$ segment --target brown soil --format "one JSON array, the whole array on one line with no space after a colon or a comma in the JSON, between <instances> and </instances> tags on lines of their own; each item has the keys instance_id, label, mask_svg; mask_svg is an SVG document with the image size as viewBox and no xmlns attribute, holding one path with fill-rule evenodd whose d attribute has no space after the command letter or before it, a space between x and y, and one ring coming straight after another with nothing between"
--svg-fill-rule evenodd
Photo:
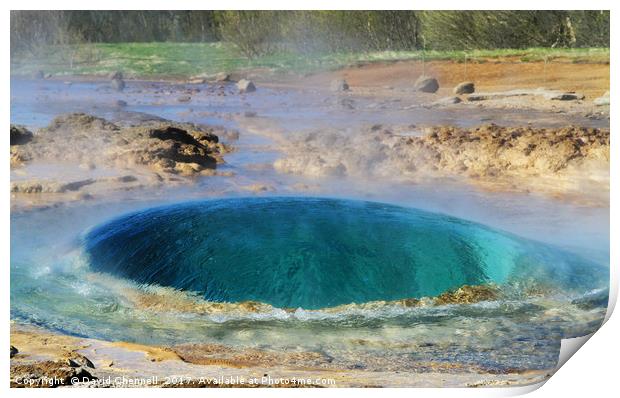
<instances>
[{"instance_id":1,"label":"brown soil","mask_svg":"<svg viewBox=\"0 0 620 398\"><path fill-rule=\"evenodd\" d=\"M311 87L328 87L328 82L336 78L345 78L353 90L357 88L375 88L411 86L418 77L424 74L437 78L440 86L438 94L444 96L450 95L454 86L463 81L473 81L476 85L476 91L502 91L516 88L531 89L543 87L565 91L577 91L591 99L603 95L610 88L610 65L602 63L532 62L523 62L512 60L503 60L480 63L460 63L452 61L432 61L424 63L417 61L403 61L392 63L374 63L311 76L298 80L304 85ZM292 80L285 83L295 85Z\"/></svg>"}]
</instances>

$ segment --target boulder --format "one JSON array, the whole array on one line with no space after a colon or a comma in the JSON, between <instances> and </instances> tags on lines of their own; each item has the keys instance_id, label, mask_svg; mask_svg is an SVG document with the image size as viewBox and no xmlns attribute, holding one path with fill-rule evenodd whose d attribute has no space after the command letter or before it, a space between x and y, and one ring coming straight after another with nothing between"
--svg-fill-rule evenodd
<instances>
[{"instance_id":1,"label":"boulder","mask_svg":"<svg viewBox=\"0 0 620 398\"><path fill-rule=\"evenodd\" d=\"M254 84L251 80L242 79L237 83L237 87L240 93L247 93L256 91L256 88Z\"/></svg>"},{"instance_id":2,"label":"boulder","mask_svg":"<svg viewBox=\"0 0 620 398\"><path fill-rule=\"evenodd\" d=\"M475 86L473 82L460 82L453 90L454 94L459 95L466 94L470 94L475 92Z\"/></svg>"},{"instance_id":3,"label":"boulder","mask_svg":"<svg viewBox=\"0 0 620 398\"><path fill-rule=\"evenodd\" d=\"M414 90L427 93L435 93L439 88L438 80L432 77L424 76L420 76L414 84Z\"/></svg>"},{"instance_id":4,"label":"boulder","mask_svg":"<svg viewBox=\"0 0 620 398\"><path fill-rule=\"evenodd\" d=\"M10 358L12 358L16 355L17 355L19 351L18 350L17 348L12 345L10 347Z\"/></svg>"},{"instance_id":5,"label":"boulder","mask_svg":"<svg viewBox=\"0 0 620 398\"><path fill-rule=\"evenodd\" d=\"M330 87L331 91L338 92L348 91L350 88L346 80L344 79L336 79L331 82Z\"/></svg>"},{"instance_id":6,"label":"boulder","mask_svg":"<svg viewBox=\"0 0 620 398\"><path fill-rule=\"evenodd\" d=\"M34 72L32 76L34 80L35 79L43 79L45 76L44 72L42 70L38 70Z\"/></svg>"},{"instance_id":7,"label":"boulder","mask_svg":"<svg viewBox=\"0 0 620 398\"><path fill-rule=\"evenodd\" d=\"M10 125L10 145L22 145L27 143L33 138L33 134L27 129L23 126L15 125Z\"/></svg>"},{"instance_id":8,"label":"boulder","mask_svg":"<svg viewBox=\"0 0 620 398\"><path fill-rule=\"evenodd\" d=\"M184 95L177 98L177 101L180 102L184 103L189 102L191 101L192 97L188 95Z\"/></svg>"}]
</instances>

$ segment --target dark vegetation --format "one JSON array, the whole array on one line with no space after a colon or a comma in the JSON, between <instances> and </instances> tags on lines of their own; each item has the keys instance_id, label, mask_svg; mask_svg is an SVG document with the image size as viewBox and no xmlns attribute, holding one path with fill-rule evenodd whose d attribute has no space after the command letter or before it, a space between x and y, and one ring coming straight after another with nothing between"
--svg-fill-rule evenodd
<instances>
[{"instance_id":1,"label":"dark vegetation","mask_svg":"<svg viewBox=\"0 0 620 398\"><path fill-rule=\"evenodd\" d=\"M464 50L543 47L556 48L609 47L610 11L11 11L11 54L34 53L42 46L61 45L80 45L86 43L165 42L231 42L246 57L251 58L278 52L294 52L312 53L420 50Z\"/></svg>"}]
</instances>

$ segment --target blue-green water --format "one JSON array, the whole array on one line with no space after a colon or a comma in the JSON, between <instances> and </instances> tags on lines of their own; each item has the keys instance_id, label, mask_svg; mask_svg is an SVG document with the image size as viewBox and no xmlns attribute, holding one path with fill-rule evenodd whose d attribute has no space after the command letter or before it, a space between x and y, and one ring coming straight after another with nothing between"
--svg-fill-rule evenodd
<instances>
[{"instance_id":1,"label":"blue-green water","mask_svg":"<svg viewBox=\"0 0 620 398\"><path fill-rule=\"evenodd\" d=\"M258 301L280 307L314 309L352 303L435 296L464 285L517 283L535 278L537 283L563 290L577 289L585 292L603 285L607 277L606 269L561 250L515 237L477 224L441 215L386 204L344 200L308 198L245 198L179 204L147 210L121 217L94 229L85 235L84 244L91 269L130 279L141 284L155 284L198 293L208 301L227 302Z\"/></svg>"}]
</instances>

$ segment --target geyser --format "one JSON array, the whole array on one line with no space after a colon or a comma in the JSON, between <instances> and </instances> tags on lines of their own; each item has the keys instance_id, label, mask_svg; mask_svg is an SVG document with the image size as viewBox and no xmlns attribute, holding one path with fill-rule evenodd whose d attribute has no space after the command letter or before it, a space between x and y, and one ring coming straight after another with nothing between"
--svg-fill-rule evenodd
<instances>
[{"instance_id":1,"label":"geyser","mask_svg":"<svg viewBox=\"0 0 620 398\"><path fill-rule=\"evenodd\" d=\"M386 204L317 198L241 198L187 203L155 208L120 217L90 231L84 236L84 246L93 270L127 278L142 284L156 284L199 293L207 300L221 302L261 301L279 307L297 307L313 309L351 303L432 296L463 285L531 280L569 287L577 284L581 289L596 288L604 278L604 269L555 248L522 239L473 223L451 217Z\"/></svg>"}]
</instances>

